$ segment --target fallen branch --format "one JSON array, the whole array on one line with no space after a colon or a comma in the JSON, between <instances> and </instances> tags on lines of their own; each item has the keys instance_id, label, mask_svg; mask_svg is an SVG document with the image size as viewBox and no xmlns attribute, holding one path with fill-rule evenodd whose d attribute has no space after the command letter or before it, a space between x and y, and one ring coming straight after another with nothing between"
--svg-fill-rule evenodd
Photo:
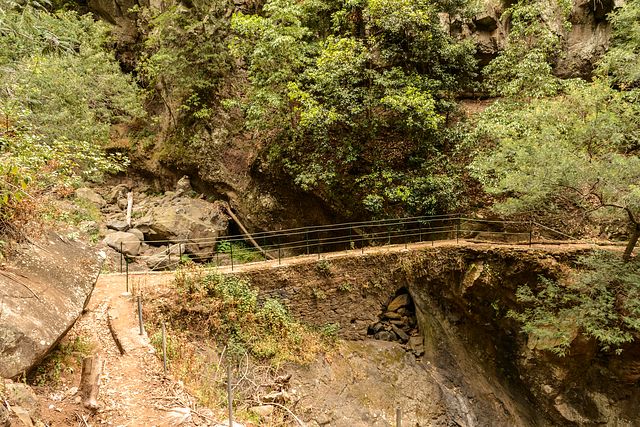
<instances>
[{"instance_id":1,"label":"fallen branch","mask_svg":"<svg viewBox=\"0 0 640 427\"><path fill-rule=\"evenodd\" d=\"M110 307L107 307L107 320L110 332L113 339L121 355L124 355L126 352L121 342L113 325L112 318L110 311Z\"/></svg>"},{"instance_id":2,"label":"fallen branch","mask_svg":"<svg viewBox=\"0 0 640 427\"><path fill-rule=\"evenodd\" d=\"M84 407L93 411L97 411L99 407L97 399L99 393L100 383L100 377L102 370L102 361L100 355L97 354L92 357L88 357L83 359L80 389L83 399L83 405Z\"/></svg>"},{"instance_id":3,"label":"fallen branch","mask_svg":"<svg viewBox=\"0 0 640 427\"><path fill-rule=\"evenodd\" d=\"M254 246L263 254L265 258L272 260L276 258L267 253L254 239L238 218L232 211L231 207L227 203L224 206L227 212L240 228L242 232L247 238L253 246Z\"/></svg>"}]
</instances>

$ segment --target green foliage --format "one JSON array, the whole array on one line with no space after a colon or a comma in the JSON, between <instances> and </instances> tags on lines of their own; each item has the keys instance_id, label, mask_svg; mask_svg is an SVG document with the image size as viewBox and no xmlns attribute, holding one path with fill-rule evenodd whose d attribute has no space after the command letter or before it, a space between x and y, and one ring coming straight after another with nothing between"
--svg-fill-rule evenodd
<instances>
[{"instance_id":1,"label":"green foliage","mask_svg":"<svg viewBox=\"0 0 640 427\"><path fill-rule=\"evenodd\" d=\"M328 342L333 342L337 341L338 336L340 329L340 323L328 323L320 327L320 332L324 339L330 341Z\"/></svg>"},{"instance_id":2,"label":"green foliage","mask_svg":"<svg viewBox=\"0 0 640 427\"><path fill-rule=\"evenodd\" d=\"M314 347L307 347L314 339L309 329L292 319L286 308L278 300L269 298L262 302L258 301L258 292L250 287L247 281L234 276L224 276L217 273L211 273L203 276L183 275L177 277L176 284L181 293L192 303L207 306L207 313L202 319L201 325L207 327L214 337L227 345L229 354L240 356L247 352L258 358L279 361L293 360L302 361L310 357Z\"/></svg>"},{"instance_id":3,"label":"green foliage","mask_svg":"<svg viewBox=\"0 0 640 427\"><path fill-rule=\"evenodd\" d=\"M21 7L0 8L0 154L0 208L5 220L10 213L7 209L24 198L28 187L33 191L75 184L82 180L99 180L105 172L116 172L126 166L126 160L120 156L104 154L102 145L108 141L110 125L124 122L142 114L135 86L120 70L113 56L106 47L108 40L106 26L95 22L91 16L80 16L73 12L52 13L29 4Z\"/></svg>"},{"instance_id":4,"label":"green foliage","mask_svg":"<svg viewBox=\"0 0 640 427\"><path fill-rule=\"evenodd\" d=\"M382 216L404 209L421 213L430 213L450 206L457 189L446 176L456 176L449 164L441 161L444 145L454 143L454 133L445 130L447 116L452 110L454 94L469 81L474 69L473 49L470 43L456 41L443 31L438 16L439 12L462 6L421 0L407 1L373 0L366 2L345 2L330 0L271 0L266 3L261 15L235 14L231 22L237 36L232 45L234 54L246 61L251 86L245 106L249 126L266 131L273 137L268 145L269 161L282 167L302 189L316 192L337 207Z\"/></svg>"},{"instance_id":5,"label":"green foliage","mask_svg":"<svg viewBox=\"0 0 640 427\"><path fill-rule=\"evenodd\" d=\"M541 278L537 286L533 289L525 285L518 288L516 299L526 307L523 311L510 311L508 315L523 323L522 331L545 343L547 349L559 355L565 355L575 337L576 330L596 340L605 351L612 350L619 352L623 345L637 338L640 331L640 264L636 261L625 263L614 254L607 252L601 252L594 255L582 258L579 262L579 267L568 280L561 282Z\"/></svg>"},{"instance_id":6,"label":"green foliage","mask_svg":"<svg viewBox=\"0 0 640 427\"><path fill-rule=\"evenodd\" d=\"M221 241L217 243L216 249L218 253L227 254L233 257L234 262L244 263L262 260L263 258L260 252L253 248L248 246L242 242Z\"/></svg>"},{"instance_id":7,"label":"green foliage","mask_svg":"<svg viewBox=\"0 0 640 427\"><path fill-rule=\"evenodd\" d=\"M331 264L328 260L324 259L320 259L316 264L316 271L321 275L326 277L330 277L333 273L332 272Z\"/></svg>"},{"instance_id":8,"label":"green foliage","mask_svg":"<svg viewBox=\"0 0 640 427\"><path fill-rule=\"evenodd\" d=\"M312 289L312 294L315 300L320 301L325 300L327 299L327 295L325 291L321 289L315 288Z\"/></svg>"},{"instance_id":9,"label":"green foliage","mask_svg":"<svg viewBox=\"0 0 640 427\"><path fill-rule=\"evenodd\" d=\"M229 32L229 21L223 17L231 3L227 0L192 1L189 7L180 2L170 2L161 10L150 7L137 10L146 36L141 60L138 65L141 80L147 88L150 99L158 98L169 111L175 126L189 126L196 122L208 121L212 118L216 104L217 90L222 79L231 68L231 63L226 44L226 39Z\"/></svg>"},{"instance_id":10,"label":"green foliage","mask_svg":"<svg viewBox=\"0 0 640 427\"><path fill-rule=\"evenodd\" d=\"M339 291L347 293L352 291L354 287L354 286L351 282L345 281L346 282L342 282L338 287L338 289Z\"/></svg>"},{"instance_id":11,"label":"green foliage","mask_svg":"<svg viewBox=\"0 0 640 427\"><path fill-rule=\"evenodd\" d=\"M89 356L92 349L92 343L81 337L77 337L72 341L68 342L66 341L61 343L49 354L45 358L35 369L30 375L29 381L37 386L52 385L59 385L63 373L70 373L79 368L83 358Z\"/></svg>"},{"instance_id":12,"label":"green foliage","mask_svg":"<svg viewBox=\"0 0 640 427\"><path fill-rule=\"evenodd\" d=\"M514 102L497 102L482 115L477 130L477 135L483 144L491 147L487 153L477 156L471 166L472 173L480 180L486 191L498 198L497 210L505 214L534 210L561 213L569 206L579 208L587 215L593 214L607 219L636 217L640 212L640 191L637 184L640 179L640 159L637 154L640 143L640 105L633 95L611 89L604 81L569 85L565 95L551 99L534 100L528 103Z\"/></svg>"},{"instance_id":13,"label":"green foliage","mask_svg":"<svg viewBox=\"0 0 640 427\"><path fill-rule=\"evenodd\" d=\"M502 18L509 17L511 25L505 50L483 70L487 85L493 93L502 96L521 98L528 97L542 97L556 94L561 86L561 80L552 75L552 63L560 53L563 29L568 29L568 19L573 2L565 0L519 0L505 10Z\"/></svg>"},{"instance_id":14,"label":"green foliage","mask_svg":"<svg viewBox=\"0 0 640 427\"><path fill-rule=\"evenodd\" d=\"M631 0L624 3L610 14L609 19L612 25L612 35L611 46L604 56L599 65L599 72L604 75L610 75L613 79L615 83L625 88L638 87L640 84L640 1L636 0Z\"/></svg>"}]
</instances>

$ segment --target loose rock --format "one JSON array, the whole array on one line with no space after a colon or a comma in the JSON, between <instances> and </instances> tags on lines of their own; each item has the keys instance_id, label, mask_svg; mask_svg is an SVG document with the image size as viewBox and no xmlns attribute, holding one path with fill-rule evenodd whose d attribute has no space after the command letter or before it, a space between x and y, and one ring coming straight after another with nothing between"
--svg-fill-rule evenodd
<instances>
[{"instance_id":1,"label":"loose rock","mask_svg":"<svg viewBox=\"0 0 640 427\"><path fill-rule=\"evenodd\" d=\"M250 408L250 411L262 417L267 417L271 415L274 411L274 406L272 405L258 405L260 406L255 406Z\"/></svg>"},{"instance_id":2,"label":"loose rock","mask_svg":"<svg viewBox=\"0 0 640 427\"><path fill-rule=\"evenodd\" d=\"M407 294L401 294L392 300L392 302L388 305L387 310L390 312L394 312L401 308L402 307L406 307L410 305L411 300L409 295Z\"/></svg>"},{"instance_id":3,"label":"loose rock","mask_svg":"<svg viewBox=\"0 0 640 427\"><path fill-rule=\"evenodd\" d=\"M106 202L103 197L93 190L89 188L84 187L76 189L75 193L77 198L86 200L90 202L99 207L102 207L106 205Z\"/></svg>"},{"instance_id":4,"label":"loose rock","mask_svg":"<svg viewBox=\"0 0 640 427\"><path fill-rule=\"evenodd\" d=\"M122 220L111 220L106 223L106 227L113 230L126 232L129 228L129 226L126 221Z\"/></svg>"}]
</instances>

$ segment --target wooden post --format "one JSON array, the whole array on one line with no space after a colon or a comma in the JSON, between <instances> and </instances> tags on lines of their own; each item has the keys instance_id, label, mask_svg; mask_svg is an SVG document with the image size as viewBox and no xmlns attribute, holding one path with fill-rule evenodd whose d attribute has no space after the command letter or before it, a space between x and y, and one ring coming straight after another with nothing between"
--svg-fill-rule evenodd
<instances>
[{"instance_id":1,"label":"wooden post","mask_svg":"<svg viewBox=\"0 0 640 427\"><path fill-rule=\"evenodd\" d=\"M162 322L162 345L163 365L164 374L166 377L167 369L167 365L166 344L166 329L165 322Z\"/></svg>"},{"instance_id":2,"label":"wooden post","mask_svg":"<svg viewBox=\"0 0 640 427\"><path fill-rule=\"evenodd\" d=\"M142 313L142 304L141 297L139 294L137 297L138 312L139 322L139 335L144 335L144 327Z\"/></svg>"},{"instance_id":3,"label":"wooden post","mask_svg":"<svg viewBox=\"0 0 640 427\"><path fill-rule=\"evenodd\" d=\"M233 427L234 426L233 417L233 401L231 381L231 366L227 364L227 383L228 403L229 425L229 427Z\"/></svg>"},{"instance_id":4,"label":"wooden post","mask_svg":"<svg viewBox=\"0 0 640 427\"><path fill-rule=\"evenodd\" d=\"M132 216L133 198L133 193L131 190L127 195L127 206L126 221L128 226L131 227Z\"/></svg>"},{"instance_id":5,"label":"wooden post","mask_svg":"<svg viewBox=\"0 0 640 427\"><path fill-rule=\"evenodd\" d=\"M99 409L99 405L97 399L99 393L100 381L100 377L102 370L102 359L100 355L97 354L92 357L83 358L80 388L82 399L83 397L83 406L88 409L95 411Z\"/></svg>"}]
</instances>

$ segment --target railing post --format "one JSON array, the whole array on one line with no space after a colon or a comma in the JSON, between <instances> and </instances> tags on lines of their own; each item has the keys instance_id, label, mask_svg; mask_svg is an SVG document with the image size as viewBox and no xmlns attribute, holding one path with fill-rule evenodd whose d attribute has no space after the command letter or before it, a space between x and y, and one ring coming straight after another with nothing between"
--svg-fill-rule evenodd
<instances>
[{"instance_id":1,"label":"railing post","mask_svg":"<svg viewBox=\"0 0 640 427\"><path fill-rule=\"evenodd\" d=\"M401 409L400 407L396 407L396 427L401 427L402 425L402 414Z\"/></svg>"},{"instance_id":2,"label":"railing post","mask_svg":"<svg viewBox=\"0 0 640 427\"><path fill-rule=\"evenodd\" d=\"M263 255L265 263L268 259L267 255L268 249L266 245L266 238L267 237L263 236L262 243L263 243L262 248L264 248L263 251Z\"/></svg>"},{"instance_id":3,"label":"railing post","mask_svg":"<svg viewBox=\"0 0 640 427\"><path fill-rule=\"evenodd\" d=\"M138 310L139 324L139 333L140 335L144 335L144 327L142 313L142 304L141 297L139 294L137 297Z\"/></svg>"},{"instance_id":4,"label":"railing post","mask_svg":"<svg viewBox=\"0 0 640 427\"><path fill-rule=\"evenodd\" d=\"M167 366L166 335L166 328L164 320L162 323L162 333L161 331L162 337L162 346L163 364L163 368L164 374L166 377L167 371Z\"/></svg>"},{"instance_id":5,"label":"railing post","mask_svg":"<svg viewBox=\"0 0 640 427\"><path fill-rule=\"evenodd\" d=\"M233 245L231 242L230 245L230 249L231 267L231 271L235 270L234 269L233 249Z\"/></svg>"},{"instance_id":6,"label":"railing post","mask_svg":"<svg viewBox=\"0 0 640 427\"><path fill-rule=\"evenodd\" d=\"M408 246L408 242L407 242L409 235L408 237L407 228L407 224L408 223L404 222L404 246L406 250Z\"/></svg>"},{"instance_id":7,"label":"railing post","mask_svg":"<svg viewBox=\"0 0 640 427\"><path fill-rule=\"evenodd\" d=\"M422 227L420 219L418 222L419 228L419 241L421 244L422 240Z\"/></svg>"},{"instance_id":8,"label":"railing post","mask_svg":"<svg viewBox=\"0 0 640 427\"><path fill-rule=\"evenodd\" d=\"M123 251L123 242L120 242L120 273L124 272L123 271L123 256L124 258Z\"/></svg>"},{"instance_id":9,"label":"railing post","mask_svg":"<svg viewBox=\"0 0 640 427\"><path fill-rule=\"evenodd\" d=\"M227 387L228 401L229 427L233 427L234 426L233 415L233 398L232 394L231 375L231 367L228 363L227 368Z\"/></svg>"},{"instance_id":10,"label":"railing post","mask_svg":"<svg viewBox=\"0 0 640 427\"><path fill-rule=\"evenodd\" d=\"M307 255L311 254L310 253L309 240L309 233L307 229L305 232L306 250Z\"/></svg>"},{"instance_id":11,"label":"railing post","mask_svg":"<svg viewBox=\"0 0 640 427\"><path fill-rule=\"evenodd\" d=\"M459 217L456 223L456 242L458 245L459 241L459 236L460 224L460 220Z\"/></svg>"}]
</instances>

